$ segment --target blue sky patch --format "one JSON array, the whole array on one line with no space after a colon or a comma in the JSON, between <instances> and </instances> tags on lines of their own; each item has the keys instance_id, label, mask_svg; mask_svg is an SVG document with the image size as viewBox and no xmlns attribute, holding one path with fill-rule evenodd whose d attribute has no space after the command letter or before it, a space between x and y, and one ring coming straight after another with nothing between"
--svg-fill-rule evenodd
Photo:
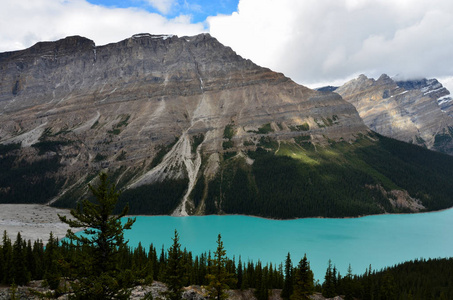
<instances>
[{"instance_id":1,"label":"blue sky patch","mask_svg":"<svg viewBox=\"0 0 453 300\"><path fill-rule=\"evenodd\" d=\"M167 3L172 2L170 7L170 4L164 10L151 4L153 1L139 0L87 0L89 3L102 6L116 8L130 8L132 7L146 10L153 13L157 13L171 19L181 15L190 15L192 23L204 22L208 16L214 16L220 14L224 14L228 15L238 10L237 9L239 0L220 0L216 1L208 0L179 0L167 1ZM166 2L164 1L155 1L156 2Z\"/></svg>"}]
</instances>

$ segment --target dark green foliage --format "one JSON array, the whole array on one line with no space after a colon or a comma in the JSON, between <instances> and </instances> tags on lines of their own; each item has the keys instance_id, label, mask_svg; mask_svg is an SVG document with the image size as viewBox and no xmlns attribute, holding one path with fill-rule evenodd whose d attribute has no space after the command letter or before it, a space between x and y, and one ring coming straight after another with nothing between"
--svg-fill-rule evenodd
<instances>
[{"instance_id":1,"label":"dark green foliage","mask_svg":"<svg viewBox=\"0 0 453 300\"><path fill-rule=\"evenodd\" d=\"M69 189L68 191L58 198L58 200L53 203L52 202L52 206L62 208L76 208L77 202L84 197L85 197L87 184L98 175L94 174L88 174L84 182Z\"/></svg>"},{"instance_id":2,"label":"dark green foliage","mask_svg":"<svg viewBox=\"0 0 453 300\"><path fill-rule=\"evenodd\" d=\"M289 126L290 130L293 131L308 131L310 129L309 124L305 122L306 123L304 123L300 125Z\"/></svg>"},{"instance_id":3,"label":"dark green foliage","mask_svg":"<svg viewBox=\"0 0 453 300\"><path fill-rule=\"evenodd\" d=\"M0 156L2 156L6 154L15 150L17 150L21 148L21 144L19 143L13 143L9 144L0 144Z\"/></svg>"},{"instance_id":4,"label":"dark green foliage","mask_svg":"<svg viewBox=\"0 0 453 300\"><path fill-rule=\"evenodd\" d=\"M108 131L108 133L115 135L119 135L121 133L121 129L119 128L115 128L113 129Z\"/></svg>"},{"instance_id":5,"label":"dark green foliage","mask_svg":"<svg viewBox=\"0 0 453 300\"><path fill-rule=\"evenodd\" d=\"M38 150L38 155L42 155L46 153L47 152L57 152L62 148L60 147L68 144L71 142L65 141L56 141L42 140L32 145L32 147L37 148Z\"/></svg>"},{"instance_id":6,"label":"dark green foliage","mask_svg":"<svg viewBox=\"0 0 453 300\"><path fill-rule=\"evenodd\" d=\"M225 290L235 286L236 282L237 282L232 273L228 272L226 266L228 260L226 256L226 251L223 246L223 243L221 239L221 235L219 233L217 241L217 248L214 254L214 258L210 260L210 264L208 267L208 273L206 276L208 283L207 290L209 298L221 300L227 298L224 292Z\"/></svg>"},{"instance_id":7,"label":"dark green foliage","mask_svg":"<svg viewBox=\"0 0 453 300\"><path fill-rule=\"evenodd\" d=\"M339 285L349 284L350 293L350 299L404 299L402 300L417 299L421 300L428 299L453 299L453 258L447 259L432 259L426 260L422 259L407 262L375 272L371 272L371 267L362 276L346 276L340 280Z\"/></svg>"},{"instance_id":8,"label":"dark green foliage","mask_svg":"<svg viewBox=\"0 0 453 300\"><path fill-rule=\"evenodd\" d=\"M234 142L230 140L226 141L225 140L222 144L223 149L226 150L233 147L234 146Z\"/></svg>"},{"instance_id":9,"label":"dark green foliage","mask_svg":"<svg viewBox=\"0 0 453 300\"><path fill-rule=\"evenodd\" d=\"M269 296L269 285L268 281L269 273L267 266L263 268L261 263L262 262L258 261L255 267L255 278L256 276L255 284L256 288L254 293L257 300L268 300Z\"/></svg>"},{"instance_id":10,"label":"dark green foliage","mask_svg":"<svg viewBox=\"0 0 453 300\"><path fill-rule=\"evenodd\" d=\"M130 117L130 115L122 115L120 116L120 120L113 128L112 126L112 130L109 130L108 133L112 134L117 135L121 133L122 129L128 125L128 121Z\"/></svg>"},{"instance_id":11,"label":"dark green foliage","mask_svg":"<svg viewBox=\"0 0 453 300\"><path fill-rule=\"evenodd\" d=\"M282 288L281 296L284 300L288 300L293 293L293 267L290 255L290 253L288 253L285 262L285 273L283 289Z\"/></svg>"},{"instance_id":12,"label":"dark green foliage","mask_svg":"<svg viewBox=\"0 0 453 300\"><path fill-rule=\"evenodd\" d=\"M162 145L156 147L158 150L152 161L150 165L150 169L154 168L156 166L161 163L163 158L176 143L178 140L179 139L175 139L174 142L166 146Z\"/></svg>"},{"instance_id":13,"label":"dark green foliage","mask_svg":"<svg viewBox=\"0 0 453 300\"><path fill-rule=\"evenodd\" d=\"M13 244L12 255L12 269L10 270L12 274L13 281L15 284L22 285L27 284L30 279L30 274L27 269L26 264L26 242L22 240L20 233L18 233L15 243Z\"/></svg>"},{"instance_id":14,"label":"dark green foliage","mask_svg":"<svg viewBox=\"0 0 453 300\"><path fill-rule=\"evenodd\" d=\"M278 142L270 137L266 136L262 136L259 141L258 146L265 148L272 149L277 149L278 147Z\"/></svg>"},{"instance_id":15,"label":"dark green foliage","mask_svg":"<svg viewBox=\"0 0 453 300\"><path fill-rule=\"evenodd\" d=\"M274 131L272 128L270 123L268 123L263 125L259 128L257 133L260 134L267 134Z\"/></svg>"},{"instance_id":16,"label":"dark green foliage","mask_svg":"<svg viewBox=\"0 0 453 300\"><path fill-rule=\"evenodd\" d=\"M173 180L168 180L158 183L140 186L136 188L125 190L119 198L116 212L127 204L129 205L129 212L132 214L170 214L178 205L184 194L187 189L188 183L188 179L177 179Z\"/></svg>"},{"instance_id":17,"label":"dark green foliage","mask_svg":"<svg viewBox=\"0 0 453 300\"><path fill-rule=\"evenodd\" d=\"M232 139L234 135L234 128L232 124L229 124L225 127L223 135L224 139L227 139L227 141L223 141L222 146L224 150L226 150L233 147L234 146L234 142L230 139Z\"/></svg>"},{"instance_id":18,"label":"dark green foliage","mask_svg":"<svg viewBox=\"0 0 453 300\"><path fill-rule=\"evenodd\" d=\"M444 208L451 207L453 203L453 185L447 183L453 181L453 160L451 156L444 154L427 150L421 147L415 146L388 138L379 136L380 144L376 146L363 148L356 152L361 158L400 187L407 190L412 196L421 200L428 210L436 210Z\"/></svg>"},{"instance_id":19,"label":"dark green foliage","mask_svg":"<svg viewBox=\"0 0 453 300\"><path fill-rule=\"evenodd\" d=\"M98 127L99 126L99 122L97 119L90 128L90 129L94 129Z\"/></svg>"},{"instance_id":20,"label":"dark green foliage","mask_svg":"<svg viewBox=\"0 0 453 300\"><path fill-rule=\"evenodd\" d=\"M265 299L269 289L282 289L282 299L289 299L286 292L291 289L292 299L304 299L306 295L303 290L311 291L313 277L306 257L302 258L297 267L293 269L289 253L286 260L284 273L282 263L277 269L270 265L262 265L260 261L243 263L239 257L237 266L233 260L226 258L223 243L219 243L215 254L205 253L195 257L185 249L180 251L179 236L167 252L162 248L160 259L155 248L152 244L147 252L139 243L137 248L131 249L125 245L119 246L114 263L118 274L118 286L127 286L151 283L152 280L163 279L175 270L181 270L177 277L182 279L183 285L208 285L219 266L223 266L223 274L230 275L216 278L232 278L231 288L254 289L255 296L259 299ZM372 271L371 266L361 276L353 275L350 266L345 277L339 276L335 268L329 260L325 281L322 288L330 290L329 295L344 295L343 299L420 299L453 299L453 258L411 261L378 271ZM65 242L60 243L51 236L45 249L41 241L36 241L31 247L31 242L26 243L18 237L13 245L4 231L0 252L0 283L10 285L16 281L13 263L13 257L23 257L24 266L30 280L40 280L45 278L50 287L56 288L62 276L72 280L79 269L67 267L93 253L89 248ZM101 274L96 282L110 283L105 276ZM56 297L67 291L57 289ZM321 287L317 285L316 290L321 292ZM217 257L224 257L220 261ZM221 265L215 262L222 261ZM304 286L303 281L309 284Z\"/></svg>"},{"instance_id":21,"label":"dark green foliage","mask_svg":"<svg viewBox=\"0 0 453 300\"><path fill-rule=\"evenodd\" d=\"M55 290L59 287L61 278L61 266L59 262L62 258L58 240L54 238L51 231L49 239L47 244L45 253L40 252L43 254L42 259L42 264L44 272L43 273L43 277L46 283L50 288Z\"/></svg>"},{"instance_id":22,"label":"dark green foliage","mask_svg":"<svg viewBox=\"0 0 453 300\"><path fill-rule=\"evenodd\" d=\"M66 208L76 208L76 203L85 197L89 197L88 192L87 184L97 177L97 173L88 173L83 182L78 183L74 185L62 195L58 198L59 199L51 204L55 207ZM123 189L137 173L143 171L143 165L133 168L127 167L126 165L122 165L115 169L111 169L112 172L109 176L112 182L116 182L117 189ZM120 153L120 158L122 155Z\"/></svg>"},{"instance_id":23,"label":"dark green foliage","mask_svg":"<svg viewBox=\"0 0 453 300\"><path fill-rule=\"evenodd\" d=\"M435 137L433 148L441 152L446 152L452 148L453 134L453 129L452 127L448 127L448 131L444 129L442 133L438 133Z\"/></svg>"},{"instance_id":24,"label":"dark green foliage","mask_svg":"<svg viewBox=\"0 0 453 300\"><path fill-rule=\"evenodd\" d=\"M11 241L7 235L6 231L3 232L2 243L1 253L0 264L1 262L0 269L0 278L0 282L8 284L12 283L14 279L12 275L13 261L13 250Z\"/></svg>"},{"instance_id":25,"label":"dark green foliage","mask_svg":"<svg viewBox=\"0 0 453 300\"><path fill-rule=\"evenodd\" d=\"M227 125L226 125L224 129L223 138L230 140L233 138L234 134L234 128L233 124L229 124Z\"/></svg>"},{"instance_id":26,"label":"dark green foliage","mask_svg":"<svg viewBox=\"0 0 453 300\"><path fill-rule=\"evenodd\" d=\"M250 205L254 205L257 200L257 192L253 185L253 179L250 173L250 167L243 163L241 159L232 159L225 162L225 163L222 173L218 174L213 181L209 182L208 193L206 200L206 213L217 213L219 207L219 203L222 201L221 209L226 212L234 211L236 208L238 212L244 210Z\"/></svg>"},{"instance_id":27,"label":"dark green foliage","mask_svg":"<svg viewBox=\"0 0 453 300\"><path fill-rule=\"evenodd\" d=\"M71 130L69 130L67 126L63 126L65 127L58 129L60 130L55 133L54 134L51 127L46 127L40 138L38 139L41 141L46 141L48 137L55 137L59 135L71 132ZM59 142L58 140L57 142ZM65 142L64 140L63 142Z\"/></svg>"},{"instance_id":28,"label":"dark green foliage","mask_svg":"<svg viewBox=\"0 0 453 300\"><path fill-rule=\"evenodd\" d=\"M194 207L198 207L201 202L202 202L204 194L206 184L205 183L205 178L203 174L201 174L201 175L198 179L190 195L190 197L194 203Z\"/></svg>"},{"instance_id":29,"label":"dark green foliage","mask_svg":"<svg viewBox=\"0 0 453 300\"><path fill-rule=\"evenodd\" d=\"M120 154L117 156L116 161L122 161L126 159L126 155L127 151L126 153L123 149Z\"/></svg>"},{"instance_id":30,"label":"dark green foliage","mask_svg":"<svg viewBox=\"0 0 453 300\"><path fill-rule=\"evenodd\" d=\"M182 289L184 285L184 277L183 254L181 250L181 246L179 242L179 235L175 229L175 234L172 239L173 243L168 252L167 265L165 271L164 278L165 278L164 282L166 283L168 290L165 294L166 297L171 300L180 300L182 293Z\"/></svg>"},{"instance_id":31,"label":"dark green foliage","mask_svg":"<svg viewBox=\"0 0 453 300\"><path fill-rule=\"evenodd\" d=\"M126 127L128 124L128 120L130 119L130 115L122 115L121 118L120 122L116 125L117 128L122 127Z\"/></svg>"},{"instance_id":32,"label":"dark green foliage","mask_svg":"<svg viewBox=\"0 0 453 300\"><path fill-rule=\"evenodd\" d=\"M71 284L75 299L111 299L116 298L127 299L129 292L127 288L131 287L131 282L119 279L127 277L116 267L120 252L119 249L126 245L123 231L131 228L136 219L128 219L123 225L120 219L128 213L127 205L118 215L112 215L120 194L115 189L115 185L109 182L105 173L100 173L99 178L99 184L95 187L88 185L96 201L83 200L76 210L71 210L71 214L75 219L69 219L65 216L59 216L61 221L68 224L72 228L85 228L82 235L77 235L68 229L67 237L79 248L84 250L70 263L71 267L76 269L74 276L75 281Z\"/></svg>"},{"instance_id":33,"label":"dark green foliage","mask_svg":"<svg viewBox=\"0 0 453 300\"><path fill-rule=\"evenodd\" d=\"M60 168L59 157L55 156L48 159L42 159L31 163L21 160L16 156L12 154L7 154L0 161L0 203L45 203L57 194L61 186L62 182L57 181L54 177L55 172Z\"/></svg>"},{"instance_id":34,"label":"dark green foliage","mask_svg":"<svg viewBox=\"0 0 453 300\"><path fill-rule=\"evenodd\" d=\"M323 121L325 125L326 123L326 126L332 126L333 124L333 120L329 118L324 118L322 119Z\"/></svg>"},{"instance_id":35,"label":"dark green foliage","mask_svg":"<svg viewBox=\"0 0 453 300\"><path fill-rule=\"evenodd\" d=\"M247 140L243 142L243 145L246 146L254 146L255 144L253 141L249 141Z\"/></svg>"},{"instance_id":36,"label":"dark green foliage","mask_svg":"<svg viewBox=\"0 0 453 300\"><path fill-rule=\"evenodd\" d=\"M260 134L267 134L271 132L274 132L270 123L267 123L263 125L257 130L249 130L246 132L250 132Z\"/></svg>"},{"instance_id":37,"label":"dark green foliage","mask_svg":"<svg viewBox=\"0 0 453 300\"><path fill-rule=\"evenodd\" d=\"M236 288L239 283L236 279L242 278L241 286L256 289L256 294L261 296L267 294L269 289L282 287L283 283L282 269L277 270L270 265L263 265L259 262L255 264L251 261L243 264L240 258L237 266L234 260L227 258L222 243L218 244L216 252L203 253L199 256L193 257L192 253L186 250L182 250L179 241L179 235L176 234L171 247L166 252L163 247L159 258L155 247L151 244L147 252L140 244L133 250L124 244L118 247L114 262L116 275L115 279L119 287L148 284L155 280L161 280L166 282L168 287L175 285L167 295L177 298L179 287L193 285L202 285L207 286L210 282L208 278L218 279L224 288ZM80 288L74 280L80 273L82 269L87 268L93 272L93 259L86 256L93 256L93 250L80 244L70 243L66 240L59 242L51 233L47 246L43 247L42 241L36 241L32 246L30 241L17 243L23 245L21 252L32 257L23 259L26 272L31 275L30 280L37 280L45 279L45 284L51 288L56 290L54 296L58 297L68 292L60 283L61 278L67 278L76 289ZM0 250L0 282L9 285L16 279L13 275L13 260L14 254L13 247L5 231ZM93 288L101 283L108 285L114 283L107 275L112 272L105 272L93 280ZM85 295L84 298L102 297L98 295L94 296ZM43 298L50 296L38 293ZM222 266L220 273L218 271L218 266Z\"/></svg>"},{"instance_id":38,"label":"dark green foliage","mask_svg":"<svg viewBox=\"0 0 453 300\"><path fill-rule=\"evenodd\" d=\"M224 161L220 172L209 184L208 195L206 203L206 213L226 212L277 218L309 217L315 216L340 217L366 215L387 212L410 212L406 209L392 206L386 193L380 190L407 190L412 197L420 199L427 210L436 210L453 206L453 185L449 184L453 179L453 157L374 134L372 138L377 139L376 143L363 135L353 144L345 142L333 142L328 146L315 146L308 142L304 142L300 145L282 142L278 143L267 137L261 142L269 151L259 147L255 152L250 151L246 154L255 161L251 167L239 159Z\"/></svg>"},{"instance_id":39,"label":"dark green foliage","mask_svg":"<svg viewBox=\"0 0 453 300\"><path fill-rule=\"evenodd\" d=\"M306 255L300 260L300 261L298 266L294 272L294 283L293 292L290 299L294 300L305 299L310 299L310 295L314 294L314 277L313 273L310 268L310 265L307 259Z\"/></svg>"},{"instance_id":40,"label":"dark green foliage","mask_svg":"<svg viewBox=\"0 0 453 300\"><path fill-rule=\"evenodd\" d=\"M324 282L322 286L322 293L324 297L328 298L332 298L337 295L335 284L336 277L333 270L331 260L329 259Z\"/></svg>"},{"instance_id":41,"label":"dark green foliage","mask_svg":"<svg viewBox=\"0 0 453 300\"><path fill-rule=\"evenodd\" d=\"M202 143L204 139L204 135L203 133L199 133L199 134L193 136L192 139L192 150L191 148L192 153L196 153L196 150L201 143Z\"/></svg>"},{"instance_id":42,"label":"dark green foliage","mask_svg":"<svg viewBox=\"0 0 453 300\"><path fill-rule=\"evenodd\" d=\"M103 155L99 153L97 153L94 159L95 163L96 162L104 161L107 157L107 155Z\"/></svg>"},{"instance_id":43,"label":"dark green foliage","mask_svg":"<svg viewBox=\"0 0 453 300\"><path fill-rule=\"evenodd\" d=\"M302 135L304 136L298 136L294 138L295 142L300 145L302 146L306 143L311 139L311 136L307 135Z\"/></svg>"},{"instance_id":44,"label":"dark green foliage","mask_svg":"<svg viewBox=\"0 0 453 300\"><path fill-rule=\"evenodd\" d=\"M426 141L420 136L415 136L416 140L418 144L425 145Z\"/></svg>"},{"instance_id":45,"label":"dark green foliage","mask_svg":"<svg viewBox=\"0 0 453 300\"><path fill-rule=\"evenodd\" d=\"M223 155L223 159L226 160L227 160L236 156L237 154L237 152L235 151L227 151L229 152L224 152Z\"/></svg>"}]
</instances>

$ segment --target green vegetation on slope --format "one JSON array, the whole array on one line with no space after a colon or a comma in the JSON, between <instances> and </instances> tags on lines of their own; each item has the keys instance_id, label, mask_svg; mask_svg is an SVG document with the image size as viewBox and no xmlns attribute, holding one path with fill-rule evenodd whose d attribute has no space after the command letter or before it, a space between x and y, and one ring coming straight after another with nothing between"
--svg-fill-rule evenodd
<instances>
[{"instance_id":1,"label":"green vegetation on slope","mask_svg":"<svg viewBox=\"0 0 453 300\"><path fill-rule=\"evenodd\" d=\"M120 196L118 203L117 209L121 208L128 204L130 214L171 214L179 203L187 189L188 183L188 179L179 179L177 180L168 180L163 182L140 186L136 188L125 190Z\"/></svg>"},{"instance_id":2,"label":"green vegetation on slope","mask_svg":"<svg viewBox=\"0 0 453 300\"><path fill-rule=\"evenodd\" d=\"M406 262L377 272L368 270L362 276L348 276L336 278L334 288L334 293L343 295L347 294L351 299L399 299L403 300L416 299L422 300L431 299L453 299L453 258L448 259L434 259L424 260L424 259Z\"/></svg>"},{"instance_id":3,"label":"green vegetation on slope","mask_svg":"<svg viewBox=\"0 0 453 300\"><path fill-rule=\"evenodd\" d=\"M337 217L355 216L388 212L410 212L404 208L395 208L377 187L381 187L387 191L394 190L407 190L412 197L420 199L429 211L453 206L453 187L450 183L453 179L453 157L429 151L420 147L404 143L377 135L360 137L355 143L333 142L328 146L315 146L308 142L299 144L289 143L276 143L269 140L262 143L269 151L260 148L256 151L247 154L256 161L250 167L237 158L224 161L220 172L214 180L209 183L209 189L206 201L206 213L236 213L276 218L287 218L316 216Z\"/></svg>"},{"instance_id":4,"label":"green vegetation on slope","mask_svg":"<svg viewBox=\"0 0 453 300\"><path fill-rule=\"evenodd\" d=\"M62 184L51 176L60 168L60 158L57 154L48 158L43 158L33 162L28 162L19 158L16 150L20 148L20 144L10 144L0 146L0 203L44 203L57 194Z\"/></svg>"}]
</instances>

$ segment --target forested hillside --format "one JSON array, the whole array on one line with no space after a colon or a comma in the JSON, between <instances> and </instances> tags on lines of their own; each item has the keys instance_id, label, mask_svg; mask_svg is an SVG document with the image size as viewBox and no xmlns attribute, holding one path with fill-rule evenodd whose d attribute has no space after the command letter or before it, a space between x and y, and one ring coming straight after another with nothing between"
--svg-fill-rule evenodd
<instances>
[{"instance_id":1,"label":"forested hillside","mask_svg":"<svg viewBox=\"0 0 453 300\"><path fill-rule=\"evenodd\" d=\"M415 260L379 271L369 269L362 275L353 275L352 270L337 270L333 262L328 265L323 282L314 282L312 273L306 293L318 292L327 297L341 295L346 299L418 299L422 300L435 299L453 299L453 258L445 259ZM80 255L76 247L51 237L46 247L40 240L33 242L24 240L18 235L13 243L4 232L0 249L0 283L8 285L23 285L32 280L44 280L50 288L55 289L63 278L70 278L73 271L69 268ZM301 293L300 264L303 258L291 258L289 254L282 264L274 265L263 262L242 261L240 257L228 258L225 262L225 272L232 274L235 282L227 288L243 290L254 288L257 299L268 299L270 289L282 289L282 298L287 299L296 290ZM171 252L173 245L169 250L151 245L147 250L140 245L134 249L126 247L120 249L117 268L127 274L128 278L122 278L120 282L142 285L150 284L153 280L169 282L169 268L174 263ZM214 257L215 245L213 240L213 248L200 255L195 255L179 244L180 255L177 256L182 286L209 284L209 267ZM62 294L68 291L59 289L56 294ZM310 272L308 255L308 271Z\"/></svg>"},{"instance_id":2,"label":"forested hillside","mask_svg":"<svg viewBox=\"0 0 453 300\"><path fill-rule=\"evenodd\" d=\"M316 145L307 140L298 140L294 143L288 142L280 142L270 139L263 140L256 151L250 151L244 154L230 153L224 155L221 170L214 179L205 186L205 180L199 180L192 194L195 205L205 201L207 215L218 213L256 215L273 218L288 218L322 216L329 217L356 216L383 213L412 212L436 210L453 206L453 187L450 183L453 179L453 160L451 156L430 151L421 147L401 142L375 134L360 136L355 143L329 141L328 145ZM246 160L245 155L253 159L253 164L249 164Z\"/></svg>"}]
</instances>

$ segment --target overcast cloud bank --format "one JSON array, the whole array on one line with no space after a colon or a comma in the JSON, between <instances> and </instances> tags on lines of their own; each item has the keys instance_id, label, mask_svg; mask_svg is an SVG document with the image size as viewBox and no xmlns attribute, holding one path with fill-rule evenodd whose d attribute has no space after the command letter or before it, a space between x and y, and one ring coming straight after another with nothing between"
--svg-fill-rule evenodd
<instances>
[{"instance_id":1,"label":"overcast cloud bank","mask_svg":"<svg viewBox=\"0 0 453 300\"><path fill-rule=\"evenodd\" d=\"M231 47L240 55L261 65L283 73L297 82L311 86L330 84L340 84L362 73L376 78L383 73L405 79L436 77L452 83L453 69L453 0L306 0L240 0L237 11L231 15L210 16L205 23L192 24L190 15L181 15L172 19L137 8L126 9L108 8L90 4L84 0L24 0L18 1L0 0L0 52L26 48L41 40L55 40L71 35L80 35L92 39L99 45L118 41L139 33L192 35L208 31L221 42ZM172 8L173 0L147 0L163 13Z\"/></svg>"}]
</instances>

